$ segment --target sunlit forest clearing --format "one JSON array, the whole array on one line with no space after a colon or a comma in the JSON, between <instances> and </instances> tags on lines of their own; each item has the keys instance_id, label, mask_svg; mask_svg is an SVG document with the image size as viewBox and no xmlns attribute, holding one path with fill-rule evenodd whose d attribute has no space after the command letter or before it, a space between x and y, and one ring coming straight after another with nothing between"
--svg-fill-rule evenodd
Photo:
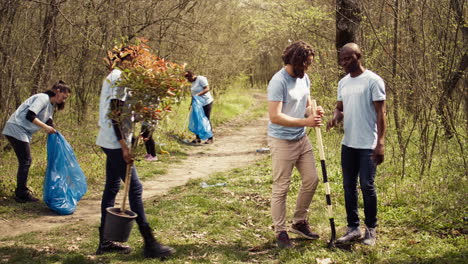
<instances>
[{"instance_id":1,"label":"sunlit forest clearing","mask_svg":"<svg viewBox=\"0 0 468 264\"><path fill-rule=\"evenodd\" d=\"M88 189L84 199L99 202L104 185L105 156L96 144L99 97L104 78L109 74L109 66L104 60L115 46L142 38L159 58L173 62L208 78L214 101L211 121L214 131L227 138L243 127L252 125L268 115L266 88L269 80L283 66L281 56L285 47L299 39L312 45L316 55L308 71L311 82L311 95L325 110L324 122L330 120L337 100L337 83L345 75L337 62L338 50L348 42L358 43L363 53L363 65L383 78L386 87L387 127L384 163L378 167L376 179L379 211L378 244L373 248L357 244L345 249L328 249L326 245L330 237L330 228L326 214L325 190L320 182L310 210L309 222L322 238L313 242L294 238L295 248L284 250L276 248L269 206L271 191L271 159L269 154L247 166L227 168L171 189L166 194L145 199L147 215L157 237L178 251L165 263L463 263L467 256L467 192L468 158L466 147L468 132L468 52L467 2L462 0L420 1L390 0L316 0L221 0L217 1L199 0L108 1L104 0L5 0L0 3L0 114L1 131L10 116L27 97L46 90L59 79L65 82L73 89L64 110L54 114L54 124L73 147L78 161L87 179ZM139 233L134 230L128 243L135 249L129 255L109 254L94 256L98 239L98 219L55 229L0 237L0 263L158 263L143 258ZM186 143L195 137L186 127L191 99L189 86L178 94L179 98L154 132L159 160L153 164L139 160L135 164L143 182L157 178L196 155L210 157L225 149L220 145L203 146L196 150ZM0 221L30 221L51 213L44 204L19 204L13 199L16 183L17 158L7 139L0 135ZM346 228L340 157L343 128L322 131L338 236L342 235ZM47 166L46 133L39 132L33 135L31 146L32 161L28 183L37 197L42 198L44 176ZM288 215L292 214L300 182L295 170L288 198ZM320 164L314 131L308 134L314 148L316 164ZM223 183L227 185L210 188L200 188L202 182L210 184ZM249 142L240 142L241 147L259 149L266 146L249 146ZM139 144L134 155L144 155L144 146Z\"/></svg>"}]
</instances>

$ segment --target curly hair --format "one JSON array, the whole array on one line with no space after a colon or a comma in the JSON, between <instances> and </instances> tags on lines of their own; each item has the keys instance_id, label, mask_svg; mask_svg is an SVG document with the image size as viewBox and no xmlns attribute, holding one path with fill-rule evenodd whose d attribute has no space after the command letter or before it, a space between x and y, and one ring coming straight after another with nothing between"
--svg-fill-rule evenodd
<instances>
[{"instance_id":1,"label":"curly hair","mask_svg":"<svg viewBox=\"0 0 468 264\"><path fill-rule=\"evenodd\" d=\"M282 57L284 64L289 64L295 67L296 66L304 66L304 63L308 62L307 61L309 56L315 56L315 53L313 49L309 44L305 42L300 40L293 43L288 46L284 51Z\"/></svg>"}]
</instances>

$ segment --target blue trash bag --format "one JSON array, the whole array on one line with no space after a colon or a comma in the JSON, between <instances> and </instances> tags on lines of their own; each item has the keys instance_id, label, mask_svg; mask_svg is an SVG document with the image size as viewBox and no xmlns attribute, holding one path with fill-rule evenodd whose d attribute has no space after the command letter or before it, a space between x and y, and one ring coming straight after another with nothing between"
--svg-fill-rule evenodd
<instances>
[{"instance_id":1,"label":"blue trash bag","mask_svg":"<svg viewBox=\"0 0 468 264\"><path fill-rule=\"evenodd\" d=\"M78 163L71 146L59 132L48 135L47 142L47 165L46 176L44 182L43 198L48 207L61 215L68 215L73 213L76 209L77 203L87 191L87 185L86 178Z\"/></svg>"},{"instance_id":2,"label":"blue trash bag","mask_svg":"<svg viewBox=\"0 0 468 264\"><path fill-rule=\"evenodd\" d=\"M191 112L190 113L189 130L200 137L200 139L205 140L210 138L214 135L211 130L211 125L208 119L205 115L202 104L202 99L198 96L194 96L192 102Z\"/></svg>"}]
</instances>

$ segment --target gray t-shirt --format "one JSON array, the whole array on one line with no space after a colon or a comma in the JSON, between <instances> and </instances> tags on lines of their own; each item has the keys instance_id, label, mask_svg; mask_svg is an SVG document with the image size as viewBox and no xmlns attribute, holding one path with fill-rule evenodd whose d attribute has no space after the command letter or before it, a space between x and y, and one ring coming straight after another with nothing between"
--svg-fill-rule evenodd
<instances>
[{"instance_id":1,"label":"gray t-shirt","mask_svg":"<svg viewBox=\"0 0 468 264\"><path fill-rule=\"evenodd\" d=\"M205 87L209 85L206 77L198 75L196 78L196 79L191 85L191 95L194 96L204 90ZM204 106L209 104L213 102L214 100L210 92L208 92L200 96L202 100L203 104L202 105Z\"/></svg>"},{"instance_id":2,"label":"gray t-shirt","mask_svg":"<svg viewBox=\"0 0 468 264\"><path fill-rule=\"evenodd\" d=\"M24 142L30 142L32 137L33 132L34 133L41 128L30 121L26 119L26 115L29 110L35 113L37 118L44 123L51 119L53 115L54 111L54 107L50 101L50 96L44 93L39 93L41 94L36 94L30 97L20 105L18 109L11 115L9 119L6 123L2 134L10 136Z\"/></svg>"},{"instance_id":3,"label":"gray t-shirt","mask_svg":"<svg viewBox=\"0 0 468 264\"><path fill-rule=\"evenodd\" d=\"M268 101L277 102L282 102L282 113L295 118L304 118L307 102L310 95L310 80L307 74L302 78L294 78L290 76L284 68L283 68L273 76L268 85ZM296 140L302 138L305 134L305 127L289 127L283 126L269 122L268 127L268 135L275 138L289 140Z\"/></svg>"},{"instance_id":4,"label":"gray t-shirt","mask_svg":"<svg viewBox=\"0 0 468 264\"><path fill-rule=\"evenodd\" d=\"M344 135L342 144L352 148L363 149L374 149L377 143L377 118L375 108L373 102L386 100L385 85L382 78L370 70L366 70L360 75L353 78L348 74L338 82L338 93L337 100L343 102L344 124Z\"/></svg>"},{"instance_id":5,"label":"gray t-shirt","mask_svg":"<svg viewBox=\"0 0 468 264\"><path fill-rule=\"evenodd\" d=\"M117 86L116 84L120 79L122 72L118 69L113 69L103 82L100 98L99 111L99 121L98 123L100 128L98 134L96 141L96 145L109 149L117 149L121 148L110 119L108 115L110 110L110 103L112 99L117 99L125 102L128 98L127 88ZM120 121L122 133L129 147L130 145L132 135L131 132L131 121L127 119ZM127 110L128 104L126 104L122 110L124 112Z\"/></svg>"}]
</instances>

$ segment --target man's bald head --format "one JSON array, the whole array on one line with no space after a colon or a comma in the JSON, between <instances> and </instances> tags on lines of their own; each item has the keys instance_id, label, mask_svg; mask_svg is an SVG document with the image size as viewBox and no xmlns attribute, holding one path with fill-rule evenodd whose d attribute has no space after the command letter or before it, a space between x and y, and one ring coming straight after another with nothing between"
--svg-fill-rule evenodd
<instances>
[{"instance_id":1,"label":"man's bald head","mask_svg":"<svg viewBox=\"0 0 468 264\"><path fill-rule=\"evenodd\" d=\"M361 51L359 47L356 43L347 43L340 49L340 53L343 52L351 52L355 54L356 54L357 58L360 59L361 59Z\"/></svg>"},{"instance_id":2,"label":"man's bald head","mask_svg":"<svg viewBox=\"0 0 468 264\"><path fill-rule=\"evenodd\" d=\"M340 50L339 57L339 63L343 68L346 73L350 73L352 77L360 75L365 69L362 65L361 62L361 51L359 47L356 43L347 43L347 44L343 46Z\"/></svg>"}]
</instances>

